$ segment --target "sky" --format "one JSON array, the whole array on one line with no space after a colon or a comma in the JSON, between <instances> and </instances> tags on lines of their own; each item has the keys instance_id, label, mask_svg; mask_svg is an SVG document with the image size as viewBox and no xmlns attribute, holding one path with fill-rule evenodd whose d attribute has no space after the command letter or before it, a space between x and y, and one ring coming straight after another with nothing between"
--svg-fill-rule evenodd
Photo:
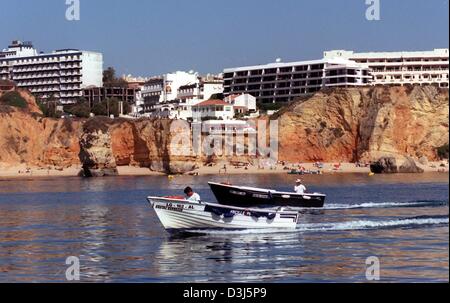
<instances>
[{"instance_id":1,"label":"sky","mask_svg":"<svg viewBox=\"0 0 450 303\"><path fill-rule=\"evenodd\" d=\"M40 51L48 52L56 49L71 48L102 52L104 57L104 67L114 66L118 74L131 74L135 76L150 76L178 70L194 70L203 74L222 72L224 68L270 63L280 57L284 62L321 59L325 50L342 49L361 51L371 51L430 50L436 48L449 48L449 0L380 0L380 21L370 21L366 20L367 0L159 0L80 0L80 21L70 21L66 20L67 0L0 0L0 49L6 48L12 40L32 41L35 47Z\"/></svg>"}]
</instances>

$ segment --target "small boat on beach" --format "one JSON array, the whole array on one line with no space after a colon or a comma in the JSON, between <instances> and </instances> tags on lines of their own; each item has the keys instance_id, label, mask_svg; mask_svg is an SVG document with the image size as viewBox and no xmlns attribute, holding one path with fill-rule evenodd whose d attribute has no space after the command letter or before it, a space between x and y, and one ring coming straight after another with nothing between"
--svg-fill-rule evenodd
<instances>
[{"instance_id":1,"label":"small boat on beach","mask_svg":"<svg viewBox=\"0 0 450 303\"><path fill-rule=\"evenodd\" d=\"M303 170L293 169L288 172L289 175L321 175L322 173L322 171L320 170L315 170L317 171L311 170Z\"/></svg>"},{"instance_id":2,"label":"small boat on beach","mask_svg":"<svg viewBox=\"0 0 450 303\"><path fill-rule=\"evenodd\" d=\"M292 192L284 192L268 189L232 185L212 182L208 182L209 185L219 203L225 205L229 205L241 207L251 207L256 206L261 207L268 206L272 207L277 206L286 206L308 208L321 208L324 206L326 195L318 193L308 193L300 194Z\"/></svg>"},{"instance_id":3,"label":"small boat on beach","mask_svg":"<svg viewBox=\"0 0 450 303\"><path fill-rule=\"evenodd\" d=\"M148 197L147 199L151 205L165 229L169 232L182 232L197 231L207 229L235 230L256 229L295 229L300 215L299 211L284 210L283 208L261 209L254 209L221 205L221 204L202 202L194 202L188 201L181 197Z\"/></svg>"}]
</instances>

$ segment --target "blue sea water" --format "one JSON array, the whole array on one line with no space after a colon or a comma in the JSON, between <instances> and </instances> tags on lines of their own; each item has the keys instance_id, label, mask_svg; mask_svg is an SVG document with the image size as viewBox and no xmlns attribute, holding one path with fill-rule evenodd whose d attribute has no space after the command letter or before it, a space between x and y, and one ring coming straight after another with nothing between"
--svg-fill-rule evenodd
<instances>
[{"instance_id":1,"label":"blue sea water","mask_svg":"<svg viewBox=\"0 0 450 303\"><path fill-rule=\"evenodd\" d=\"M190 184L206 200L215 201L206 181L227 181L235 184L291 190L295 177L287 175L181 176L171 180L162 176L136 177L117 177L93 179L67 178L0 179L0 282L66 282L66 258L73 255L80 259L80 282L366 282L367 257L376 256L380 262L380 282L449 282L449 209L448 174L431 173L415 175L383 175L370 177L364 174L305 176L304 180L309 190L327 194L325 209L304 211L296 232L263 232L251 231L229 232L214 231L205 235L191 236L171 236L165 232L145 198L150 195L168 195L181 194L184 187Z\"/></svg>"}]
</instances>

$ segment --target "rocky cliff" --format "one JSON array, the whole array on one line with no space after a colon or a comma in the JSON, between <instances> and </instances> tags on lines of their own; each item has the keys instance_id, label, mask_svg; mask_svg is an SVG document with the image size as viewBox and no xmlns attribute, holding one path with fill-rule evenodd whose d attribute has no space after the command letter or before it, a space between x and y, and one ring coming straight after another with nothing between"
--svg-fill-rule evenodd
<instances>
[{"instance_id":1,"label":"rocky cliff","mask_svg":"<svg viewBox=\"0 0 450 303\"><path fill-rule=\"evenodd\" d=\"M20 95L27 101L27 107L23 109L0 104L0 163L11 165L25 163L29 165L39 167L54 166L62 168L80 163L78 155L80 150L79 139L81 135L81 122L73 120L60 120L43 118L42 114L33 97L26 91L19 90Z\"/></svg>"},{"instance_id":2,"label":"rocky cliff","mask_svg":"<svg viewBox=\"0 0 450 303\"><path fill-rule=\"evenodd\" d=\"M323 161L327 162L340 161L347 162L376 160L383 156L401 157L408 156L417 159L424 157L434 161L437 157L436 148L449 142L449 102L447 89L440 89L433 86L406 86L404 87L388 87L354 88L325 90L316 94L308 99L297 102L284 109L275 117L279 119L279 151L280 159L293 162L302 161Z\"/></svg>"},{"instance_id":3,"label":"rocky cliff","mask_svg":"<svg viewBox=\"0 0 450 303\"><path fill-rule=\"evenodd\" d=\"M176 122L166 119L145 119L132 121L124 119L111 119L101 117L89 120L84 124L80 144L81 149L80 158L86 175L94 175L115 174L117 166L130 166L147 167L154 171L170 173L182 173L193 170L198 164L198 159L190 155L190 144L182 145L174 144L173 136L184 131L184 137L189 139L185 142L190 142L190 135L186 129L175 128Z\"/></svg>"},{"instance_id":4,"label":"rocky cliff","mask_svg":"<svg viewBox=\"0 0 450 303\"><path fill-rule=\"evenodd\" d=\"M288 162L324 161L328 162L341 161L351 162L377 160L381 157L406 157L433 160L437 159L436 148L448 143L448 119L449 113L448 90L431 87L386 87L324 90L311 97L294 102L271 118L279 120L279 158ZM163 119L148 119L132 120L97 117L86 120L78 119L52 119L43 117L33 98L26 91L18 91L26 100L28 108L22 109L0 104L0 165L15 165L23 163L36 167L54 166L60 168L76 165L82 167L84 175L117 175L117 166L129 165L143 167L156 171L170 173L180 173L190 171L212 158L191 156L192 135L190 129L176 123L180 122Z\"/></svg>"}]
</instances>

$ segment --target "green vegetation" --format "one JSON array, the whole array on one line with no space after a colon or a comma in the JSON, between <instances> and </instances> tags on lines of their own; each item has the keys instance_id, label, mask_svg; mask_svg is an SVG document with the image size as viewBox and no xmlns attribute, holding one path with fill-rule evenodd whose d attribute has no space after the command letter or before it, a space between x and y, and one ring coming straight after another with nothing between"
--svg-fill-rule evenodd
<instances>
[{"instance_id":1,"label":"green vegetation","mask_svg":"<svg viewBox=\"0 0 450 303\"><path fill-rule=\"evenodd\" d=\"M116 72L114 68L112 67L108 67L103 73L103 83L104 87L126 87L129 85L128 84L124 79L116 77Z\"/></svg>"},{"instance_id":2,"label":"green vegetation","mask_svg":"<svg viewBox=\"0 0 450 303\"><path fill-rule=\"evenodd\" d=\"M208 99L211 100L224 100L224 94L222 93L219 93L211 95L212 96Z\"/></svg>"},{"instance_id":3,"label":"green vegetation","mask_svg":"<svg viewBox=\"0 0 450 303\"><path fill-rule=\"evenodd\" d=\"M448 143L444 145L440 147L436 148L438 156L440 159L448 159L449 157L449 145Z\"/></svg>"},{"instance_id":4,"label":"green vegetation","mask_svg":"<svg viewBox=\"0 0 450 303\"><path fill-rule=\"evenodd\" d=\"M36 97L37 104L43 113L44 117L56 118L60 118L66 113L74 116L80 118L90 118L91 113L97 116L106 116L113 115L116 117L118 117L120 113L120 101L114 98L109 99L98 102L91 104L86 98L82 97L77 100L75 104L64 105L64 112L57 110L59 103L57 99L53 97L46 99L40 99ZM131 111L131 107L127 102L123 102L123 114L127 114Z\"/></svg>"},{"instance_id":5,"label":"green vegetation","mask_svg":"<svg viewBox=\"0 0 450 303\"><path fill-rule=\"evenodd\" d=\"M246 115L243 113L239 113L235 114L235 119L243 119Z\"/></svg>"},{"instance_id":6,"label":"green vegetation","mask_svg":"<svg viewBox=\"0 0 450 303\"><path fill-rule=\"evenodd\" d=\"M261 103L261 102L257 104L258 109L263 110L261 111L278 110L287 105L286 103Z\"/></svg>"},{"instance_id":7,"label":"green vegetation","mask_svg":"<svg viewBox=\"0 0 450 303\"><path fill-rule=\"evenodd\" d=\"M120 113L120 107L119 105L120 101L114 98L110 98L112 99L107 99L99 103L94 104L94 105L91 110L94 115L99 116L106 116L113 115L116 117L118 117ZM123 102L123 114L128 114L130 111L130 107L128 103L127 102Z\"/></svg>"},{"instance_id":8,"label":"green vegetation","mask_svg":"<svg viewBox=\"0 0 450 303\"><path fill-rule=\"evenodd\" d=\"M16 91L12 91L4 94L0 97L0 103L3 104L10 106L25 109L23 108L27 108L27 103L25 99L17 92Z\"/></svg>"},{"instance_id":9,"label":"green vegetation","mask_svg":"<svg viewBox=\"0 0 450 303\"><path fill-rule=\"evenodd\" d=\"M40 101L40 102L37 103L42 112L45 117L52 118L61 118L64 112L57 110L57 104L55 103L49 103Z\"/></svg>"},{"instance_id":10,"label":"green vegetation","mask_svg":"<svg viewBox=\"0 0 450 303\"><path fill-rule=\"evenodd\" d=\"M89 118L91 111L89 103L85 98L80 98L75 104L66 106L64 109L65 111L66 112L80 118Z\"/></svg>"},{"instance_id":11,"label":"green vegetation","mask_svg":"<svg viewBox=\"0 0 450 303\"><path fill-rule=\"evenodd\" d=\"M46 99L40 99L39 97L35 97L37 105L38 105L42 112L45 117L54 118L61 118L61 117L63 113L64 112L57 110L58 102L57 98L53 95Z\"/></svg>"}]
</instances>

